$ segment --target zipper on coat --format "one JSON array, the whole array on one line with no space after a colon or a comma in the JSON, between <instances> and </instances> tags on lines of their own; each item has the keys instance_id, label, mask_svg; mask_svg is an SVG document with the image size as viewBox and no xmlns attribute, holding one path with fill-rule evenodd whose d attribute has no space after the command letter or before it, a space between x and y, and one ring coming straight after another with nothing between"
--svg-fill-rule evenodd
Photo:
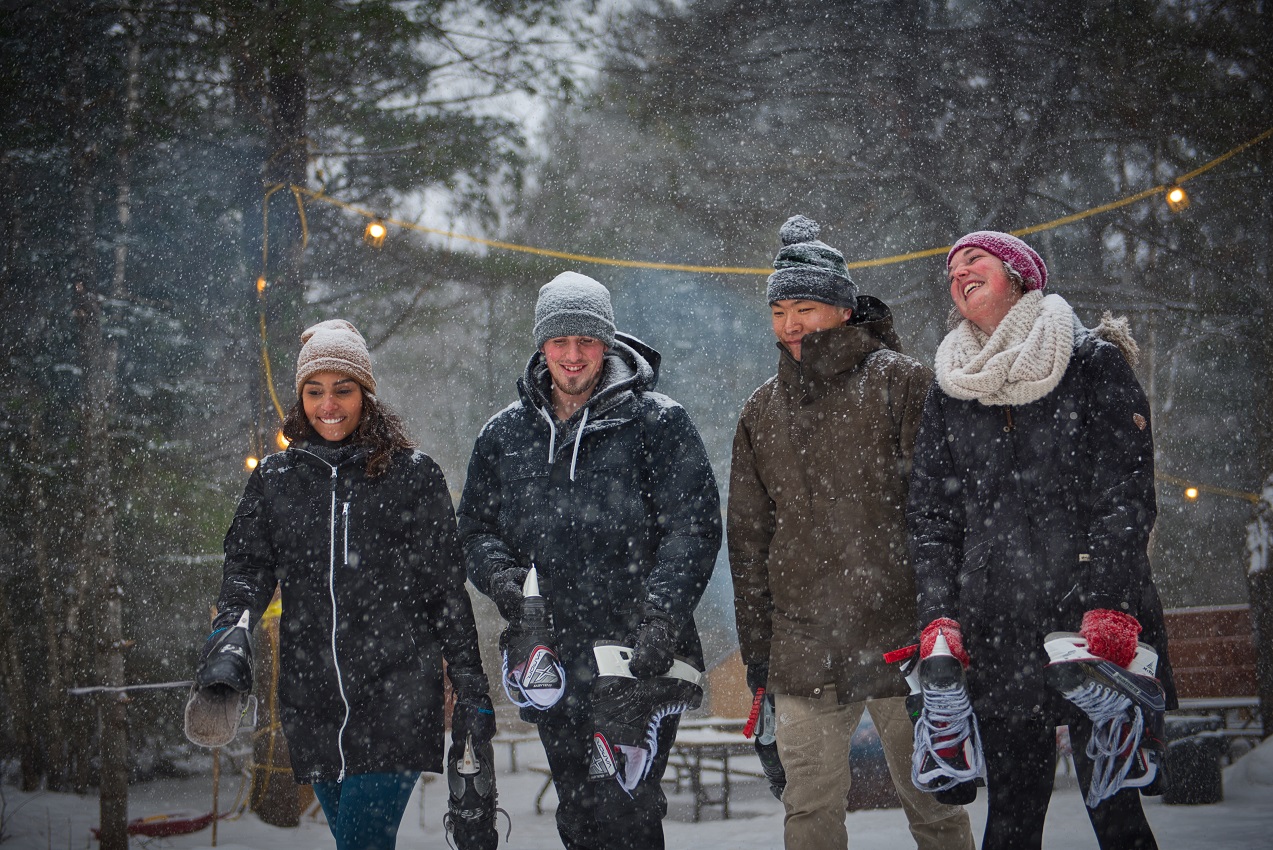
<instances>
[{"instance_id":1,"label":"zipper on coat","mask_svg":"<svg viewBox=\"0 0 1273 850\"><path fill-rule=\"evenodd\" d=\"M343 745L343 735L349 721L351 709L344 687L343 678L337 651L337 634L338 610L335 589L336 561L337 491L338 479L338 468L332 465L331 490L329 557L329 596L331 603L331 649L338 690L344 709L344 716L338 734L337 743L340 760L340 770L337 778L337 782L343 782L346 771L346 760ZM348 503L345 503L345 513L347 517ZM347 527L346 529L346 555L347 553Z\"/></svg>"},{"instance_id":2,"label":"zipper on coat","mask_svg":"<svg viewBox=\"0 0 1273 850\"><path fill-rule=\"evenodd\" d=\"M1003 431L1006 433L1010 432L1014 430L1014 425L1010 406L1005 406L1004 409L1006 421Z\"/></svg>"},{"instance_id":3,"label":"zipper on coat","mask_svg":"<svg viewBox=\"0 0 1273 850\"><path fill-rule=\"evenodd\" d=\"M350 565L349 558L349 513L350 503L347 501L343 503L342 512L343 542L343 566L347 567Z\"/></svg>"}]
</instances>

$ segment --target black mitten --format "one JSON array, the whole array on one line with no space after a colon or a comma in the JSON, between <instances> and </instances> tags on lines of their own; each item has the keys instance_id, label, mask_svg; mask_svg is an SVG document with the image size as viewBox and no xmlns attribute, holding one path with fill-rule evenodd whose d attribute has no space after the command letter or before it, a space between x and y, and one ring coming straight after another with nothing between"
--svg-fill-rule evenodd
<instances>
[{"instance_id":1,"label":"black mitten","mask_svg":"<svg viewBox=\"0 0 1273 850\"><path fill-rule=\"evenodd\" d=\"M673 664L677 631L671 618L661 610L651 605L645 605L643 613L643 618L631 640L633 656L629 664L629 671L639 679L650 678L667 672Z\"/></svg>"}]
</instances>

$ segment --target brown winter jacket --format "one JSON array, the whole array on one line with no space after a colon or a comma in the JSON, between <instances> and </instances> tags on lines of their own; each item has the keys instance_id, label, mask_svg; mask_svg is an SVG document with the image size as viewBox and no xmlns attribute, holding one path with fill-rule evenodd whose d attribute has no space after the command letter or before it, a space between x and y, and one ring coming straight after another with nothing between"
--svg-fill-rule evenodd
<instances>
[{"instance_id":1,"label":"brown winter jacket","mask_svg":"<svg viewBox=\"0 0 1273 850\"><path fill-rule=\"evenodd\" d=\"M905 514L912 451L932 370L901 353L887 306L865 295L847 325L804 337L800 362L782 347L778 373L755 392L743 407L734 441L728 507L728 546L742 659L748 664L769 661L768 691L817 698L832 684L841 703L906 694L907 690L898 672L883 663L882 653L914 642L916 599L913 574L908 561Z\"/></svg>"}]
</instances>

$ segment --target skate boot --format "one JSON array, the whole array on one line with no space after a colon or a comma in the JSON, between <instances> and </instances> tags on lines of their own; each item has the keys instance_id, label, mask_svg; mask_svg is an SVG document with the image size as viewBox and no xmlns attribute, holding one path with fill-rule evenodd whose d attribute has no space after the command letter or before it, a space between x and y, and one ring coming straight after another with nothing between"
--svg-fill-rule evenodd
<instances>
[{"instance_id":1,"label":"skate boot","mask_svg":"<svg viewBox=\"0 0 1273 850\"><path fill-rule=\"evenodd\" d=\"M184 730L188 739L197 745L211 748L228 745L237 733L245 715L252 714L251 726L255 724L255 697L248 696L253 682L249 611L244 611L238 622L209 640L202 653L195 677L184 711Z\"/></svg>"},{"instance_id":2,"label":"skate boot","mask_svg":"<svg viewBox=\"0 0 1273 850\"><path fill-rule=\"evenodd\" d=\"M493 764L493 746L489 743L475 747L471 736L466 736L464 747L452 746L447 757L448 811L442 820L449 844L458 850L495 850L499 841L495 821L497 809L497 797Z\"/></svg>"},{"instance_id":3,"label":"skate boot","mask_svg":"<svg viewBox=\"0 0 1273 850\"><path fill-rule=\"evenodd\" d=\"M922 701L922 708L916 721L912 765L912 783L920 790L931 793L941 802L954 805L966 804L975 799L977 780L983 778L984 762L978 724L967 691L962 664L951 654L945 636L939 632L931 654L917 662L915 673Z\"/></svg>"},{"instance_id":4,"label":"skate boot","mask_svg":"<svg viewBox=\"0 0 1273 850\"><path fill-rule=\"evenodd\" d=\"M1144 795L1161 795L1163 788L1162 764L1165 752L1164 717L1166 702L1162 686L1155 677L1158 654L1149 646L1141 642L1129 667L1124 668L1090 653L1085 640L1076 633L1058 632L1047 635L1043 645L1049 656L1047 674L1050 684L1088 716L1092 723L1091 735L1085 750L1094 763L1086 803L1090 809L1124 788L1139 788Z\"/></svg>"},{"instance_id":5,"label":"skate boot","mask_svg":"<svg viewBox=\"0 0 1273 850\"><path fill-rule=\"evenodd\" d=\"M594 643L594 657L597 669L591 688L594 722L593 755L588 778L594 781L614 779L630 794L639 782L648 775L658 751L658 733L660 724L665 717L699 707L702 701L702 673L683 660L677 658L667 673L641 681L631 674L629 666L633 651L630 647L606 640Z\"/></svg>"},{"instance_id":6,"label":"skate boot","mask_svg":"<svg viewBox=\"0 0 1273 850\"><path fill-rule=\"evenodd\" d=\"M502 662L502 680L505 692L511 702L519 707L544 710L556 704L564 693L566 682L565 672L554 647L554 640L546 601L540 594L536 569L533 565L528 573L523 586L522 612L518 622L509 626L501 636Z\"/></svg>"},{"instance_id":7,"label":"skate boot","mask_svg":"<svg viewBox=\"0 0 1273 850\"><path fill-rule=\"evenodd\" d=\"M774 696L765 693L765 688L761 687L757 689L751 713L744 729L744 737L755 735L754 745L765 776L769 782L771 793L780 801L786 785L786 775L779 756L776 744L776 716Z\"/></svg>"}]
</instances>

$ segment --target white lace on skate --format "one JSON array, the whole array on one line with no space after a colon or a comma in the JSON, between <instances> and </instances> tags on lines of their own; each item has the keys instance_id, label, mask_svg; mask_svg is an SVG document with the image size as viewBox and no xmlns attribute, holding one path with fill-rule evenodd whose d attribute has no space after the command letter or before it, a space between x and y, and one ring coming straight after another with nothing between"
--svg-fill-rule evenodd
<instances>
[{"instance_id":1,"label":"white lace on skate","mask_svg":"<svg viewBox=\"0 0 1273 850\"><path fill-rule=\"evenodd\" d=\"M916 723L912 764L912 781L917 788L931 792L942 791L964 782L976 779L983 771L982 750L978 726L966 688L948 689L923 689L924 708ZM962 766L940 755L942 751L949 752L953 750L962 756Z\"/></svg>"},{"instance_id":2,"label":"white lace on skate","mask_svg":"<svg viewBox=\"0 0 1273 850\"><path fill-rule=\"evenodd\" d=\"M1088 808L1095 808L1099 803L1126 787L1140 787L1150 784L1156 776L1156 764L1140 758L1139 748L1144 726L1142 711L1128 697L1091 681L1063 695L1092 719L1093 728L1085 751L1093 763L1093 770L1086 801ZM1132 776L1133 768L1138 768L1139 776Z\"/></svg>"}]
</instances>

